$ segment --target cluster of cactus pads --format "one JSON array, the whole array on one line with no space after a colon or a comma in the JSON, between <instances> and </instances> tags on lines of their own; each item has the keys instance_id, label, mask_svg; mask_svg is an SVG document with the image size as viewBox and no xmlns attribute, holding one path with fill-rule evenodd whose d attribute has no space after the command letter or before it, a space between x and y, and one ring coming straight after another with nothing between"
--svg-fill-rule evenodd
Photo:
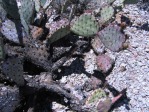
<instances>
[{"instance_id":1,"label":"cluster of cactus pads","mask_svg":"<svg viewBox=\"0 0 149 112\"><path fill-rule=\"evenodd\" d=\"M0 0L0 11L5 9L5 12L0 13L0 15L5 15L7 19L0 18L4 21L0 22L0 30L4 37L13 42L19 44L20 42L17 25L20 23L23 25L19 28L23 31L22 37L28 36L29 38L25 44L25 38L23 43L24 47L23 52L23 57L28 60L32 60L33 63L39 66L45 66L46 70L51 70L51 63L49 59L51 55L49 52L50 51L46 45L46 44L53 46L51 44L66 36L71 33L85 38L94 37L91 43L95 44L91 46L98 55L97 58L97 65L100 71L104 74L110 71L114 63L114 61L108 56L104 54L105 47L112 51L116 52L121 50L125 41L125 35L121 31L121 27L115 23L111 23L113 19L115 14L115 10L112 4L115 0L83 0L86 2L87 6L83 13L79 13L76 17L75 11L69 11L73 14L70 14L72 19L65 17L63 17L63 14L59 14L60 18L53 20L50 24L49 20L45 18L45 13L52 0ZM5 56L3 38L0 37L0 61L3 60L1 64L2 73L12 81L16 83L19 86L25 86L25 80L23 76L23 65L21 57L11 56ZM85 105L91 109L90 112L107 112L110 108L113 102L110 98L108 98L104 90L100 89L96 89L87 99ZM48 32L44 39L45 41L40 40L44 33L44 29L48 29ZM10 104L14 102L14 104L19 102L18 96L13 96L16 100L16 102L10 100ZM65 12L64 8L69 7L69 4L65 4L62 9L61 13ZM65 2L69 2L68 1L74 5L77 3L72 0L65 0ZM53 4L59 1L62 5L63 0L54 0ZM96 44L101 44L98 46L104 49L96 49ZM37 15L41 10L41 17L38 18ZM36 24L36 19L41 21L39 24ZM31 29L31 25L34 26L35 29ZM46 22L42 22L43 18L44 18ZM39 42L43 44L35 44ZM7 17L5 13L7 13ZM0 105L0 109L2 108ZM34 41L34 43L31 42Z\"/></svg>"},{"instance_id":2,"label":"cluster of cactus pads","mask_svg":"<svg viewBox=\"0 0 149 112\"><path fill-rule=\"evenodd\" d=\"M55 27L52 23L52 25L50 25L49 31L50 31L47 37L48 41L49 45L50 44L56 41L70 33L70 31L71 31L78 35L86 37L90 37L98 34L101 40L105 45L105 46L111 50L116 51L120 51L118 50L122 47L122 43L125 41L124 36L118 29L118 25L117 27L111 25L106 28L105 28L102 30L99 28L109 21L113 17L114 13L114 9L111 4L116 0L94 0L92 1L88 1L88 3L87 7L91 6L92 7L96 7L91 5L92 4L94 4L98 5L100 10L99 13L100 16L96 17L96 15L92 13L85 13L75 18L70 22L66 19L61 20L56 22ZM32 22L33 23L34 17L35 7L37 12L42 3L42 5L43 7L46 2L46 0L37 0L37 2L32 0L27 1L25 0L13 0L13 2L10 0L7 1L3 0L2 0L1 4L6 11L11 17L16 19L20 18L21 20L21 22L28 36L30 36L29 26ZM11 29L5 25L6 28L3 30L2 31L3 34L9 38L10 38L10 34L9 36L5 30L15 30L15 28ZM17 33L15 31L13 36L17 37L16 36ZM18 40L14 40L17 41L18 43ZM14 13L15 11L15 14L12 14ZM11 28L13 26L12 24ZM13 9L13 13L12 12Z\"/></svg>"}]
</instances>

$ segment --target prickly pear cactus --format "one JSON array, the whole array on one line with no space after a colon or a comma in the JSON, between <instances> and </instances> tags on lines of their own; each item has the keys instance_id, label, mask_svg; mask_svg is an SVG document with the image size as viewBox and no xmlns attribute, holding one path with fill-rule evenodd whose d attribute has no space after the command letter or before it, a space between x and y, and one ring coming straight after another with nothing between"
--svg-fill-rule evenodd
<instances>
[{"instance_id":1,"label":"prickly pear cactus","mask_svg":"<svg viewBox=\"0 0 149 112\"><path fill-rule=\"evenodd\" d=\"M97 23L95 18L92 14L88 13L85 13L80 16L80 17L73 21L73 23L71 25L71 31L79 35L87 37L94 35L98 32L99 27L98 23Z\"/></svg>"},{"instance_id":2,"label":"prickly pear cactus","mask_svg":"<svg viewBox=\"0 0 149 112\"><path fill-rule=\"evenodd\" d=\"M5 20L6 16L6 12L2 6L2 3L0 3L0 18L1 22Z\"/></svg>"},{"instance_id":3,"label":"prickly pear cactus","mask_svg":"<svg viewBox=\"0 0 149 112\"><path fill-rule=\"evenodd\" d=\"M6 21L2 23L1 33L2 31L2 33L7 39L16 43L20 43L19 42L18 36L16 28L15 23L10 20L4 20Z\"/></svg>"},{"instance_id":4,"label":"prickly pear cactus","mask_svg":"<svg viewBox=\"0 0 149 112\"><path fill-rule=\"evenodd\" d=\"M111 50L114 51L118 51L123 48L123 43L125 42L125 38L124 34L120 31L120 27L116 25L110 25L108 26L98 33L98 35L101 40L105 46L106 47Z\"/></svg>"},{"instance_id":5,"label":"prickly pear cactus","mask_svg":"<svg viewBox=\"0 0 149 112\"><path fill-rule=\"evenodd\" d=\"M25 83L23 75L23 65L21 61L21 59L15 57L11 57L7 59L7 60L3 62L2 67L2 73L3 73L9 78L13 81L19 86L23 86Z\"/></svg>"},{"instance_id":6,"label":"prickly pear cactus","mask_svg":"<svg viewBox=\"0 0 149 112\"><path fill-rule=\"evenodd\" d=\"M95 89L97 90L94 90L88 98L86 102L86 104L88 104L93 103L97 101L98 103L99 99L107 97L106 96L106 92L105 94L104 90L100 89Z\"/></svg>"},{"instance_id":7,"label":"prickly pear cactus","mask_svg":"<svg viewBox=\"0 0 149 112\"><path fill-rule=\"evenodd\" d=\"M18 10L17 4L16 0L1 0L2 4L2 5L5 10L11 17L15 19L19 19L20 17Z\"/></svg>"},{"instance_id":8,"label":"prickly pear cactus","mask_svg":"<svg viewBox=\"0 0 149 112\"><path fill-rule=\"evenodd\" d=\"M35 64L39 66L44 66L45 68L45 69L49 67L50 67L50 63L48 59L49 55L49 53L47 51L46 47L44 45L38 44L35 45L31 42L27 41L26 43L25 50L25 58L26 56L27 60L29 60L34 64Z\"/></svg>"},{"instance_id":9,"label":"prickly pear cactus","mask_svg":"<svg viewBox=\"0 0 149 112\"><path fill-rule=\"evenodd\" d=\"M104 6L101 10L100 14L101 16L99 22L101 24L103 24L110 20L114 14L114 10L112 6L109 6L108 5Z\"/></svg>"},{"instance_id":10,"label":"prickly pear cactus","mask_svg":"<svg viewBox=\"0 0 149 112\"><path fill-rule=\"evenodd\" d=\"M50 31L47 37L48 39L48 43L50 44L60 39L61 38L62 38L70 33L69 22L67 19L63 19L61 20L56 22L52 24L51 24L49 28L50 28Z\"/></svg>"},{"instance_id":11,"label":"prickly pear cactus","mask_svg":"<svg viewBox=\"0 0 149 112\"><path fill-rule=\"evenodd\" d=\"M35 4L35 8L38 13L41 7L42 8L45 4L47 0L33 0Z\"/></svg>"},{"instance_id":12,"label":"prickly pear cactus","mask_svg":"<svg viewBox=\"0 0 149 112\"><path fill-rule=\"evenodd\" d=\"M4 45L2 37L0 37L0 62L2 59L3 61L5 57L4 46Z\"/></svg>"},{"instance_id":13,"label":"prickly pear cactus","mask_svg":"<svg viewBox=\"0 0 149 112\"><path fill-rule=\"evenodd\" d=\"M31 0L21 0L20 3L19 10L21 21L22 24L28 36L29 36L29 26L32 22L33 23L35 9L34 2Z\"/></svg>"},{"instance_id":14,"label":"prickly pear cactus","mask_svg":"<svg viewBox=\"0 0 149 112\"><path fill-rule=\"evenodd\" d=\"M43 7L47 1L48 0L40 0L41 6Z\"/></svg>"},{"instance_id":15,"label":"prickly pear cactus","mask_svg":"<svg viewBox=\"0 0 149 112\"><path fill-rule=\"evenodd\" d=\"M40 0L33 0L35 4L35 8L37 12L40 10L41 6Z\"/></svg>"},{"instance_id":16,"label":"prickly pear cactus","mask_svg":"<svg viewBox=\"0 0 149 112\"><path fill-rule=\"evenodd\" d=\"M105 90L103 90L99 88L99 89L94 90L88 98L85 105L87 106L85 107L90 107L91 110L90 111L94 112L98 112L97 108L98 104L98 102L106 100L107 97L105 92L103 91Z\"/></svg>"},{"instance_id":17,"label":"prickly pear cactus","mask_svg":"<svg viewBox=\"0 0 149 112\"><path fill-rule=\"evenodd\" d=\"M3 86L5 85L0 84L0 111L3 112L14 112L15 110L18 106L20 102L20 100L19 89L15 87Z\"/></svg>"}]
</instances>

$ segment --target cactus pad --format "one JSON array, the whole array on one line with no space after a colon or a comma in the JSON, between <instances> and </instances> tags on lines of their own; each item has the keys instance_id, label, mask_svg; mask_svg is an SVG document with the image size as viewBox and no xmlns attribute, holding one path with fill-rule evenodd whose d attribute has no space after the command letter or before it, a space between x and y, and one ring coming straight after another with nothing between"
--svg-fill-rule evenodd
<instances>
[{"instance_id":1,"label":"cactus pad","mask_svg":"<svg viewBox=\"0 0 149 112\"><path fill-rule=\"evenodd\" d=\"M21 61L21 59L15 57L11 57L5 61L4 62L2 65L2 71L6 76L12 80L19 86L23 86L25 83L23 75L23 65Z\"/></svg>"},{"instance_id":2,"label":"cactus pad","mask_svg":"<svg viewBox=\"0 0 149 112\"><path fill-rule=\"evenodd\" d=\"M94 90L88 98L86 102L85 107L86 107L90 110L88 111L94 112L98 112L97 107L99 102L102 101L106 100L107 97L105 91L99 88L99 89Z\"/></svg>"},{"instance_id":3,"label":"cactus pad","mask_svg":"<svg viewBox=\"0 0 149 112\"><path fill-rule=\"evenodd\" d=\"M110 20L114 14L114 10L112 6L109 6L108 5L104 6L101 10L100 15L101 15L100 19L100 23L103 24Z\"/></svg>"},{"instance_id":4,"label":"cactus pad","mask_svg":"<svg viewBox=\"0 0 149 112\"><path fill-rule=\"evenodd\" d=\"M119 51L121 48L122 50L123 44L125 42L125 38L124 34L122 34L121 30L120 32L120 27L116 25L110 25L108 26L98 33L99 37L105 46L106 47L111 50L114 51Z\"/></svg>"},{"instance_id":5,"label":"cactus pad","mask_svg":"<svg viewBox=\"0 0 149 112\"><path fill-rule=\"evenodd\" d=\"M62 38L68 34L70 33L69 22L67 19L63 19L61 20L56 22L50 25L50 31L47 37L48 39L49 44L50 44L60 39L61 38Z\"/></svg>"},{"instance_id":6,"label":"cactus pad","mask_svg":"<svg viewBox=\"0 0 149 112\"><path fill-rule=\"evenodd\" d=\"M0 37L0 62L2 59L3 61L5 57L4 46L4 45L2 37Z\"/></svg>"},{"instance_id":7,"label":"cactus pad","mask_svg":"<svg viewBox=\"0 0 149 112\"><path fill-rule=\"evenodd\" d=\"M21 22L28 36L29 36L29 26L32 22L33 23L35 9L34 2L31 0L21 0L21 6L19 8L20 18L21 16Z\"/></svg>"},{"instance_id":8,"label":"cactus pad","mask_svg":"<svg viewBox=\"0 0 149 112\"><path fill-rule=\"evenodd\" d=\"M38 13L41 7L41 5L40 0L33 0L35 4L35 9Z\"/></svg>"},{"instance_id":9,"label":"cactus pad","mask_svg":"<svg viewBox=\"0 0 149 112\"><path fill-rule=\"evenodd\" d=\"M15 19L19 19L20 15L19 14L16 0L2 0L2 5L5 10L11 17Z\"/></svg>"},{"instance_id":10,"label":"cactus pad","mask_svg":"<svg viewBox=\"0 0 149 112\"><path fill-rule=\"evenodd\" d=\"M2 31L2 33L7 39L16 43L20 43L19 42L17 31L15 25L15 23L10 20L6 20L6 21L2 23L1 33Z\"/></svg>"},{"instance_id":11,"label":"cactus pad","mask_svg":"<svg viewBox=\"0 0 149 112\"><path fill-rule=\"evenodd\" d=\"M41 6L43 7L47 1L48 0L40 0Z\"/></svg>"},{"instance_id":12,"label":"cactus pad","mask_svg":"<svg viewBox=\"0 0 149 112\"><path fill-rule=\"evenodd\" d=\"M105 94L104 90L100 89L95 89L97 90L94 90L88 98L86 102L86 104L95 103L95 102L99 102L100 99L105 98L106 98L106 92Z\"/></svg>"},{"instance_id":13,"label":"cactus pad","mask_svg":"<svg viewBox=\"0 0 149 112\"><path fill-rule=\"evenodd\" d=\"M6 12L2 6L1 2L0 4L0 22L3 21L5 20L6 16ZM0 23L0 24L1 24L2 23Z\"/></svg>"},{"instance_id":14,"label":"cactus pad","mask_svg":"<svg viewBox=\"0 0 149 112\"><path fill-rule=\"evenodd\" d=\"M91 36L97 33L99 28L99 26L95 19L95 18L92 14L88 13L84 13L86 14L81 15L78 19L73 22L75 23L72 23L71 27L71 31L79 35L87 37Z\"/></svg>"}]
</instances>

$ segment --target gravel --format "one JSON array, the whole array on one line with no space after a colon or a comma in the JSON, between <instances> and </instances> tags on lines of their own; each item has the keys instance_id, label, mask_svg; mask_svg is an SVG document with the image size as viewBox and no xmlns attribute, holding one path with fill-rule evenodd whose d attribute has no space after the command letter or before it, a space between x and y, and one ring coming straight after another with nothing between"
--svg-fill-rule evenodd
<instances>
[{"instance_id":1,"label":"gravel","mask_svg":"<svg viewBox=\"0 0 149 112\"><path fill-rule=\"evenodd\" d=\"M130 98L129 107L130 109L125 108L125 104L120 107L114 110L113 112L149 112L149 88L148 84L149 80L149 33L148 31L140 30L134 27L133 26L139 26L145 23L149 20L149 13L145 11L141 10L134 4L135 5L127 5L123 10L124 15L128 17L134 25L130 27L127 27L124 32L128 35L129 39L128 40L130 44L129 45L128 49L122 51L118 53L111 53L116 57L115 66L112 71L111 73L106 79L110 85L111 85L115 88L120 91L125 88L127 88L127 97Z\"/></svg>"},{"instance_id":2,"label":"gravel","mask_svg":"<svg viewBox=\"0 0 149 112\"><path fill-rule=\"evenodd\" d=\"M140 26L149 21L149 13L146 11L141 10L137 7L137 3L132 5L126 5L121 13L125 16L129 18L132 23L132 26L127 26L124 32L128 37L127 43L128 42L129 43L128 48L119 52L113 52L105 48L106 52L107 50L106 55L110 56L114 61L115 59L115 65L112 71L106 78L107 82L117 90L120 91L124 89L125 88L127 88L127 96L130 100L128 103L127 108L125 103L119 107L115 108L112 112L149 112L149 88L148 84L149 80L149 32L144 30L139 30L136 26L142 27ZM85 82L89 80L89 79L86 74L93 74L95 69L97 69L96 60L96 56L93 50L91 49L90 51L84 54L85 56L83 60L83 61L75 59L70 59L67 63L66 61L65 66L71 66L69 67L67 72L67 70L65 71L66 75L61 78L60 82L65 84L66 88L68 88L72 91L74 95L80 99L82 99L82 95L78 90L78 89L74 87L81 87ZM61 106L60 104L54 103L53 102L53 107L54 109L59 108L59 106L68 112L66 107ZM80 74L80 71L84 71L82 72ZM112 97L114 96L109 96Z\"/></svg>"}]
</instances>

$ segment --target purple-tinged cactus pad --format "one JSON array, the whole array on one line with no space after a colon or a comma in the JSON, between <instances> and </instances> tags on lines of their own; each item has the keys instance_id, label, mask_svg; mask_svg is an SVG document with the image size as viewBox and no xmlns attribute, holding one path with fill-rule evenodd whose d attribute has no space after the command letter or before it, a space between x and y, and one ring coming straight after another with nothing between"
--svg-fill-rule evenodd
<instances>
[{"instance_id":1,"label":"purple-tinged cactus pad","mask_svg":"<svg viewBox=\"0 0 149 112\"><path fill-rule=\"evenodd\" d=\"M23 86L25 83L23 75L23 65L20 58L15 57L11 57L5 61L4 62L2 65L2 73L3 73L12 80L19 86Z\"/></svg>"},{"instance_id":2,"label":"purple-tinged cactus pad","mask_svg":"<svg viewBox=\"0 0 149 112\"><path fill-rule=\"evenodd\" d=\"M118 51L122 49L123 48L123 44L125 41L125 35L120 31L120 27L116 25L110 25L108 26L99 32L98 31L98 35L102 42L105 46L106 47L111 50L114 51Z\"/></svg>"}]
</instances>

